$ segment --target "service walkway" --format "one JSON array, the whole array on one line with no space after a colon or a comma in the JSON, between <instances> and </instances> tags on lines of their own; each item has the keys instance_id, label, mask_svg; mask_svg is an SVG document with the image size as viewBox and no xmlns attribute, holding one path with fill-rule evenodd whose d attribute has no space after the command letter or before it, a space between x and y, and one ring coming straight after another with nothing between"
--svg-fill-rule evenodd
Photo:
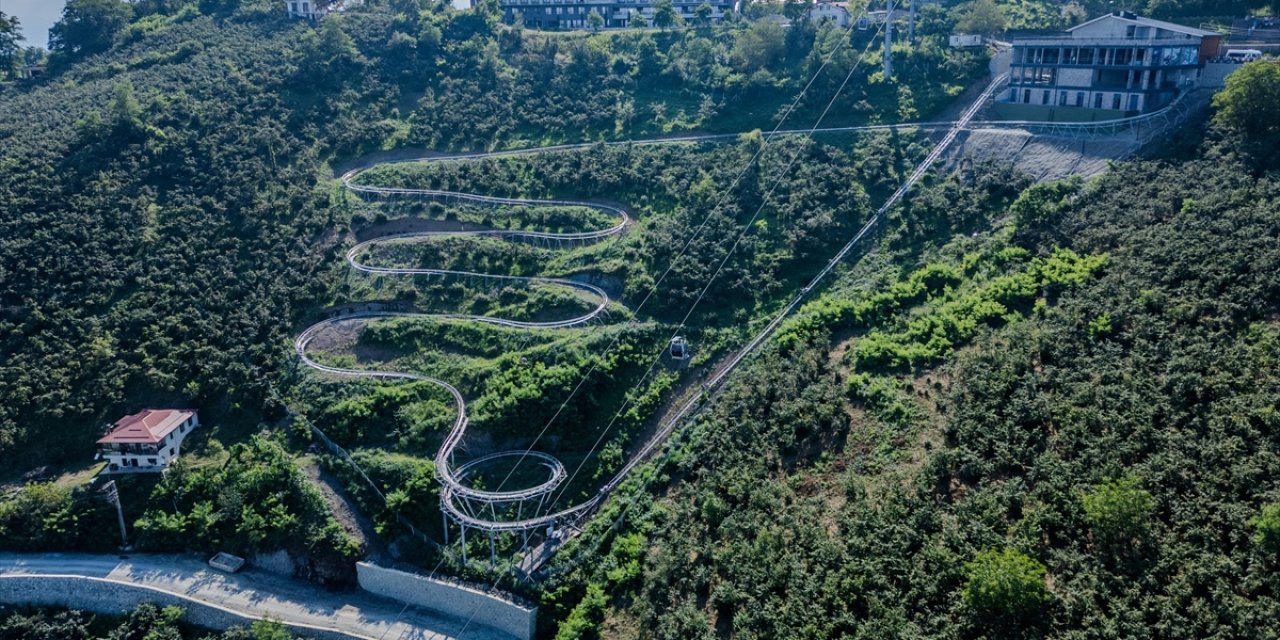
<instances>
[{"instance_id":1,"label":"service walkway","mask_svg":"<svg viewBox=\"0 0 1280 640\"><path fill-rule=\"evenodd\" d=\"M147 601L150 593L162 600L167 595L242 617L246 623L267 617L290 625L296 634L332 638L444 640L510 640L507 636L475 623L441 617L358 591L330 592L303 582L251 569L232 575L224 574L191 557L164 555L132 555L126 558L110 555L0 553L0 597L44 604L59 602L75 608L78 598L86 609L103 608L103 591L131 603Z\"/></svg>"}]
</instances>

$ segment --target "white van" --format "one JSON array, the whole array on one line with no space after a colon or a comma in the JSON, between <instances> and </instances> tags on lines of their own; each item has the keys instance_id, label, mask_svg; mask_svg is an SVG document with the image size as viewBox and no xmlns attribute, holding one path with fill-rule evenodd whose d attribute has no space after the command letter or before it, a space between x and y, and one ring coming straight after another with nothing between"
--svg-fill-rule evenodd
<instances>
[{"instance_id":1,"label":"white van","mask_svg":"<svg viewBox=\"0 0 1280 640\"><path fill-rule=\"evenodd\" d=\"M1241 63L1253 61L1262 58L1262 51L1255 49L1231 49L1226 52L1225 57L1229 61Z\"/></svg>"}]
</instances>

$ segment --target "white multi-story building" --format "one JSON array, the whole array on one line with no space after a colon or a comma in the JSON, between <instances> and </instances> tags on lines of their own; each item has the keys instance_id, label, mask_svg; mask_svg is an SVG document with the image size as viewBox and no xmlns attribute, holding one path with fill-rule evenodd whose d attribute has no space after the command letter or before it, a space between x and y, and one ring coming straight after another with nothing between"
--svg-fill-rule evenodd
<instances>
[{"instance_id":1,"label":"white multi-story building","mask_svg":"<svg viewBox=\"0 0 1280 640\"><path fill-rule=\"evenodd\" d=\"M851 21L850 14L847 8L847 3L828 0L819 0L811 9L809 13L809 19L815 22L832 21L836 26L843 27L847 27Z\"/></svg>"},{"instance_id":2,"label":"white multi-story building","mask_svg":"<svg viewBox=\"0 0 1280 640\"><path fill-rule=\"evenodd\" d=\"M1220 37L1214 32L1141 17L1129 12L1114 12L1072 28L1062 35L1014 39L1013 44L1009 90L999 103L1018 107L1005 110L1007 114L1055 120L1088 120L1150 112L1165 106L1183 92L1199 85L1200 70L1208 59L1216 56ZM1110 116L1101 112L1121 112Z\"/></svg>"},{"instance_id":3,"label":"white multi-story building","mask_svg":"<svg viewBox=\"0 0 1280 640\"><path fill-rule=\"evenodd\" d=\"M514 23L518 18L526 27L545 29L584 29L590 27L589 16L593 11L603 18L605 28L621 28L633 26L638 22L633 16L642 15L646 25L653 26L655 0L500 0L505 22ZM673 0L673 7L686 23L693 25L698 23L697 8L705 2L713 9L707 18L713 24L721 22L725 15L734 11L735 0Z\"/></svg>"},{"instance_id":4,"label":"white multi-story building","mask_svg":"<svg viewBox=\"0 0 1280 640\"><path fill-rule=\"evenodd\" d=\"M285 8L290 15L315 20L331 13L342 11L346 4L346 0L284 0Z\"/></svg>"},{"instance_id":5,"label":"white multi-story building","mask_svg":"<svg viewBox=\"0 0 1280 640\"><path fill-rule=\"evenodd\" d=\"M97 441L99 448L99 457L107 462L106 473L156 472L165 470L179 455L181 445L186 436L199 426L197 411L190 409L145 409L138 413L126 416L115 423L107 434Z\"/></svg>"}]
</instances>

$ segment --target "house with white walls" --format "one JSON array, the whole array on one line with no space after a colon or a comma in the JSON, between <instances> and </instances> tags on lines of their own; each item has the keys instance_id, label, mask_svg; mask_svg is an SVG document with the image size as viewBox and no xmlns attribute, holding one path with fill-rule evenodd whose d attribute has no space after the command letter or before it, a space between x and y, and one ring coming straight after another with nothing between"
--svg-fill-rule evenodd
<instances>
[{"instance_id":1,"label":"house with white walls","mask_svg":"<svg viewBox=\"0 0 1280 640\"><path fill-rule=\"evenodd\" d=\"M107 433L97 441L99 449L98 457L108 463L104 473L161 472L179 457L181 445L187 436L199 426L198 414L195 409L145 409L135 414L128 415L115 422Z\"/></svg>"}]
</instances>

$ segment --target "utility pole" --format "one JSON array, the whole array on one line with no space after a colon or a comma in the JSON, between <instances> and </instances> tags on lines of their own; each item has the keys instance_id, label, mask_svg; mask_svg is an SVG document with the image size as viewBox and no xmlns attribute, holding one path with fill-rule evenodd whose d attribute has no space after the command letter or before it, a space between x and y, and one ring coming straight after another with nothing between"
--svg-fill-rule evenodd
<instances>
[{"instance_id":1,"label":"utility pole","mask_svg":"<svg viewBox=\"0 0 1280 640\"><path fill-rule=\"evenodd\" d=\"M893 18L894 5L892 0L888 0L885 22L884 37L884 51L883 74L886 81L891 80L893 72L892 65L892 40Z\"/></svg>"},{"instance_id":2,"label":"utility pole","mask_svg":"<svg viewBox=\"0 0 1280 640\"><path fill-rule=\"evenodd\" d=\"M910 45L914 46L914 30L916 18L917 4L917 0L909 0L909 12L908 35L908 40Z\"/></svg>"},{"instance_id":3,"label":"utility pole","mask_svg":"<svg viewBox=\"0 0 1280 640\"><path fill-rule=\"evenodd\" d=\"M126 550L129 546L127 540L126 525L119 496L119 492L114 480L106 483L100 491L105 493L108 500L116 507L121 538L121 548Z\"/></svg>"}]
</instances>

